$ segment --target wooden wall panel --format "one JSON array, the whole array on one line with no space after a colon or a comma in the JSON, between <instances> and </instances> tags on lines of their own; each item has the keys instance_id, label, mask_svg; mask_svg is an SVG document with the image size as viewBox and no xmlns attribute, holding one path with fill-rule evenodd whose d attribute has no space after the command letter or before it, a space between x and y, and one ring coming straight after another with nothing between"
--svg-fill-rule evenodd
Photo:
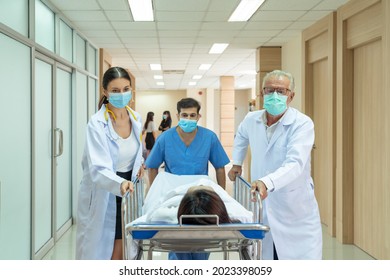
<instances>
[{"instance_id":1,"label":"wooden wall panel","mask_svg":"<svg viewBox=\"0 0 390 280\"><path fill-rule=\"evenodd\" d=\"M326 31L313 38L312 39L307 41L307 62L310 63L321 60L322 59L327 59L329 53L328 48L329 50L328 39L328 32Z\"/></svg>"},{"instance_id":2,"label":"wooden wall panel","mask_svg":"<svg viewBox=\"0 0 390 280\"><path fill-rule=\"evenodd\" d=\"M376 40L382 36L382 21L383 21L381 9L381 3L377 3L365 9L363 13L358 13L347 19L346 26L347 41L346 44L347 48L351 49L357 47L362 44L366 44L368 42Z\"/></svg>"},{"instance_id":3,"label":"wooden wall panel","mask_svg":"<svg viewBox=\"0 0 390 280\"><path fill-rule=\"evenodd\" d=\"M336 44L335 46L336 27L335 23L336 17L335 13L331 13L329 16L325 17L304 31L302 38L304 47L302 56L304 60L303 73L302 94L303 98L305 113L312 118L315 126L315 148L312 153L312 174L315 186L315 194L319 205L321 218L322 223L327 226L328 233L334 237L336 233L335 224L335 174L334 172L336 147L335 146L336 139L335 112L335 89L336 81L335 72Z\"/></svg>"}]
</instances>

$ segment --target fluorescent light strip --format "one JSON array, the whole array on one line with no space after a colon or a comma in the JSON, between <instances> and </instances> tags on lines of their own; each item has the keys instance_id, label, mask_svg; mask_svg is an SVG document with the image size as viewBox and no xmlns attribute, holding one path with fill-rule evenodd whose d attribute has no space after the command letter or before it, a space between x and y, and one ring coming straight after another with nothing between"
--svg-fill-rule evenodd
<instances>
[{"instance_id":1,"label":"fluorescent light strip","mask_svg":"<svg viewBox=\"0 0 390 280\"><path fill-rule=\"evenodd\" d=\"M201 79L202 77L202 75L194 75L192 78L192 79L197 80Z\"/></svg>"},{"instance_id":2,"label":"fluorescent light strip","mask_svg":"<svg viewBox=\"0 0 390 280\"><path fill-rule=\"evenodd\" d=\"M241 0L241 1L228 20L229 22L242 21L248 21L250 18L257 10L263 3L266 0Z\"/></svg>"},{"instance_id":3,"label":"fluorescent light strip","mask_svg":"<svg viewBox=\"0 0 390 280\"><path fill-rule=\"evenodd\" d=\"M227 47L230 44L224 43L214 43L209 52L209 54L219 54L223 53L223 52Z\"/></svg>"},{"instance_id":4,"label":"fluorescent light strip","mask_svg":"<svg viewBox=\"0 0 390 280\"><path fill-rule=\"evenodd\" d=\"M151 71L152 70L161 70L161 64L150 64Z\"/></svg>"},{"instance_id":5,"label":"fluorescent light strip","mask_svg":"<svg viewBox=\"0 0 390 280\"><path fill-rule=\"evenodd\" d=\"M164 86L165 85L164 82L157 82L156 84L160 86Z\"/></svg>"},{"instance_id":6,"label":"fluorescent light strip","mask_svg":"<svg viewBox=\"0 0 390 280\"><path fill-rule=\"evenodd\" d=\"M152 4L152 0L128 0L128 1L134 21L154 21L153 10Z\"/></svg>"},{"instance_id":7,"label":"fluorescent light strip","mask_svg":"<svg viewBox=\"0 0 390 280\"><path fill-rule=\"evenodd\" d=\"M154 79L158 80L163 79L163 76L161 75L154 75Z\"/></svg>"},{"instance_id":8,"label":"fluorescent light strip","mask_svg":"<svg viewBox=\"0 0 390 280\"><path fill-rule=\"evenodd\" d=\"M196 82L189 82L189 84L187 85L194 86L196 85Z\"/></svg>"},{"instance_id":9,"label":"fluorescent light strip","mask_svg":"<svg viewBox=\"0 0 390 280\"><path fill-rule=\"evenodd\" d=\"M211 64L201 64L198 69L201 70L209 70L211 66Z\"/></svg>"}]
</instances>

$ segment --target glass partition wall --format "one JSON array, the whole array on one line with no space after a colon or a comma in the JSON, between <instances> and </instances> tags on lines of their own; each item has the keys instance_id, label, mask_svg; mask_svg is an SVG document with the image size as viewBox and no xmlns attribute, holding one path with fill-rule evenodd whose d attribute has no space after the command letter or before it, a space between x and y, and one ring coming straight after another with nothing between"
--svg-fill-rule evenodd
<instances>
[{"instance_id":1,"label":"glass partition wall","mask_svg":"<svg viewBox=\"0 0 390 280\"><path fill-rule=\"evenodd\" d=\"M89 117L96 109L98 82L97 71L98 67L97 48L81 35L76 28L71 26L66 18L56 13L56 9L46 0L31 0L7 1L0 1L0 62L0 79L3 89L0 93L2 100L7 100L7 106L3 106L3 120L0 124L2 133L0 149L0 230L0 259L41 259L57 241L75 222L75 215L78 185L82 174L80 161L83 149L85 136L85 128Z\"/></svg>"}]
</instances>

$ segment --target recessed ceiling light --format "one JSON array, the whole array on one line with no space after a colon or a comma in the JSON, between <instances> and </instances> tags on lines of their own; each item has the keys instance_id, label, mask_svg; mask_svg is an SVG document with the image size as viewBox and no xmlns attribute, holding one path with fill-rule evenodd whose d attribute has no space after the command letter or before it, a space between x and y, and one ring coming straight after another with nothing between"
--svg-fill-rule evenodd
<instances>
[{"instance_id":1,"label":"recessed ceiling light","mask_svg":"<svg viewBox=\"0 0 390 280\"><path fill-rule=\"evenodd\" d=\"M211 64L201 64L198 69L201 70L209 70L211 66Z\"/></svg>"},{"instance_id":2,"label":"recessed ceiling light","mask_svg":"<svg viewBox=\"0 0 390 280\"><path fill-rule=\"evenodd\" d=\"M154 21L153 11L152 0L128 0L128 1L134 21Z\"/></svg>"},{"instance_id":3,"label":"recessed ceiling light","mask_svg":"<svg viewBox=\"0 0 390 280\"><path fill-rule=\"evenodd\" d=\"M202 75L194 75L192 78L192 79L197 80L202 78Z\"/></svg>"},{"instance_id":4,"label":"recessed ceiling light","mask_svg":"<svg viewBox=\"0 0 390 280\"><path fill-rule=\"evenodd\" d=\"M209 54L219 54L223 53L223 52L227 47L230 44L224 43L214 43L209 52Z\"/></svg>"},{"instance_id":5,"label":"recessed ceiling light","mask_svg":"<svg viewBox=\"0 0 390 280\"><path fill-rule=\"evenodd\" d=\"M161 64L150 64L151 71L152 70L161 70Z\"/></svg>"},{"instance_id":6,"label":"recessed ceiling light","mask_svg":"<svg viewBox=\"0 0 390 280\"><path fill-rule=\"evenodd\" d=\"M157 82L156 84L160 86L164 86L164 82Z\"/></svg>"},{"instance_id":7,"label":"recessed ceiling light","mask_svg":"<svg viewBox=\"0 0 390 280\"><path fill-rule=\"evenodd\" d=\"M258 9L263 3L266 0L241 0L241 1L228 20L229 22L240 21L248 21L250 18Z\"/></svg>"},{"instance_id":8,"label":"recessed ceiling light","mask_svg":"<svg viewBox=\"0 0 390 280\"><path fill-rule=\"evenodd\" d=\"M190 87L191 86L195 86L196 84L196 82L189 82Z\"/></svg>"},{"instance_id":9,"label":"recessed ceiling light","mask_svg":"<svg viewBox=\"0 0 390 280\"><path fill-rule=\"evenodd\" d=\"M161 75L154 75L154 79L158 80L163 79L163 76Z\"/></svg>"}]
</instances>

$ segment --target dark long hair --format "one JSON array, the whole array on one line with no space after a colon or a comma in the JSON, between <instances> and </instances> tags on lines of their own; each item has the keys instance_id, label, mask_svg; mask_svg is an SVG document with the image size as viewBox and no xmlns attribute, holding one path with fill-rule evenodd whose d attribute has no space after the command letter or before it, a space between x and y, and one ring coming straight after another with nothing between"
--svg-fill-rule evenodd
<instances>
[{"instance_id":1,"label":"dark long hair","mask_svg":"<svg viewBox=\"0 0 390 280\"><path fill-rule=\"evenodd\" d=\"M122 78L127 79L130 83L130 87L131 85L131 80L130 76L126 70L124 68L120 67L110 67L104 74L102 80L102 86L104 90L107 90L108 84L112 81L119 78ZM107 104L108 103L107 96L103 95L100 100L98 104L98 108L100 109L101 108L103 104Z\"/></svg>"},{"instance_id":2,"label":"dark long hair","mask_svg":"<svg viewBox=\"0 0 390 280\"><path fill-rule=\"evenodd\" d=\"M198 189L196 190L187 192L182 199L178 209L177 217L179 221L181 215L217 215L219 218L219 223L232 223L233 221L229 218L228 213L226 207L224 203L218 194L214 191L206 189ZM216 224L216 220L213 218L183 218L182 222L186 224L196 224L203 225Z\"/></svg>"},{"instance_id":3,"label":"dark long hair","mask_svg":"<svg viewBox=\"0 0 390 280\"><path fill-rule=\"evenodd\" d=\"M148 111L147 116L144 126L144 130L146 131L149 123L151 120L152 122L154 118L154 114L153 112L149 112Z\"/></svg>"}]
</instances>

